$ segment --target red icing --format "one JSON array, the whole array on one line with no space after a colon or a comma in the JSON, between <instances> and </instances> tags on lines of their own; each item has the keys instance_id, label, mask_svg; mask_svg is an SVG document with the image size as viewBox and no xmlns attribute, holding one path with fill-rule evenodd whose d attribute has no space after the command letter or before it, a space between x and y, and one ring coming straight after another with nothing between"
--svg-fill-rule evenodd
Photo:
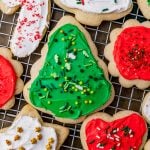
<instances>
[{"instance_id":1,"label":"red icing","mask_svg":"<svg viewBox=\"0 0 150 150\"><path fill-rule=\"evenodd\" d=\"M12 97L14 94L14 92L16 84L16 75L14 70L12 66L9 61L4 58L4 57L0 55L0 107L4 106Z\"/></svg>"},{"instance_id":2,"label":"red icing","mask_svg":"<svg viewBox=\"0 0 150 150\"><path fill-rule=\"evenodd\" d=\"M94 119L89 122L88 123L86 126L85 131L87 139L86 140L89 150L102 150L100 149L107 150L139 150L140 146L141 146L143 137L145 134L147 130L147 127L145 122L143 118L136 114L132 114L131 116L125 117L121 119L116 120L112 122L106 122L100 119Z\"/></svg>"},{"instance_id":3,"label":"red icing","mask_svg":"<svg viewBox=\"0 0 150 150\"><path fill-rule=\"evenodd\" d=\"M114 52L113 51L115 61L118 69L121 75L125 78L130 80L135 79L137 79L150 80L150 28L142 27L144 26L141 26L137 27L130 27L123 30L116 41L115 45Z\"/></svg>"},{"instance_id":4,"label":"red icing","mask_svg":"<svg viewBox=\"0 0 150 150\"><path fill-rule=\"evenodd\" d=\"M84 0L81 0L82 4L83 6L84 4Z\"/></svg>"},{"instance_id":5,"label":"red icing","mask_svg":"<svg viewBox=\"0 0 150 150\"><path fill-rule=\"evenodd\" d=\"M29 18L25 17L18 19L17 31L18 31L21 36L23 32L24 33L26 34L26 38L24 38L20 37L17 40L15 44L20 48L23 48L24 46L23 41L27 38L29 41L33 43L33 42L37 40L41 40L42 38L42 36L40 32L39 33L39 28L37 28L38 31L34 33L28 34L30 33L26 32L26 28L32 26L34 27L34 24L37 24L39 20L43 18L43 16L41 13L40 15L41 11L42 10L39 10L38 6L42 6L41 7L45 5L46 4L42 1L39 3L38 3L34 0L30 1L32 0L18 0L23 8L24 9L28 10L28 13L32 13L32 17L34 18ZM19 39L21 38L21 40Z\"/></svg>"}]
</instances>

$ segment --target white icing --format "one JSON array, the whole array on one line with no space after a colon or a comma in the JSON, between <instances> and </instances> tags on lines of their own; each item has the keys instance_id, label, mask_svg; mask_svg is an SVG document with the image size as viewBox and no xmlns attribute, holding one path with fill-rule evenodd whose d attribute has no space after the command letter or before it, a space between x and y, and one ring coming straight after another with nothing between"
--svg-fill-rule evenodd
<instances>
[{"instance_id":1,"label":"white icing","mask_svg":"<svg viewBox=\"0 0 150 150\"><path fill-rule=\"evenodd\" d=\"M48 26L47 20L48 10L48 0L26 0L26 2L22 0L2 0L9 8L14 7L19 5L21 6L21 10L19 15L17 24L16 29L11 40L11 48L14 55L20 57L24 57L31 54L38 46L42 38L43 32L46 26Z\"/></svg>"},{"instance_id":2,"label":"white icing","mask_svg":"<svg viewBox=\"0 0 150 150\"><path fill-rule=\"evenodd\" d=\"M62 4L66 5L67 7L80 9L80 10L93 13L106 13L117 12L121 12L126 10L131 6L132 2L132 0L117 0L117 3L115 3L115 0L84 0L84 5L82 4L77 4L77 0L64 0L60 0ZM104 9L109 9L107 10ZM78 0L79 1L81 0Z\"/></svg>"},{"instance_id":3,"label":"white icing","mask_svg":"<svg viewBox=\"0 0 150 150\"><path fill-rule=\"evenodd\" d=\"M37 118L33 118L28 116L22 116L11 125L4 133L0 133L0 149L3 150L14 149L12 150L17 149L21 146L22 146L26 149L24 150L42 150L46 149L46 145L48 144L48 140L49 138L53 138L54 139L54 143L52 145L52 150L54 150L56 149L57 141L57 137L56 133L54 129L50 127L42 127L40 123ZM38 133L34 131L36 127L41 127L41 131L40 132L42 135L42 139L35 144L32 144L30 141L30 140L38 135ZM14 140L15 135L17 135L18 134L17 129L17 127L21 127L23 128L23 132L19 134L21 138L19 140L15 141ZM12 143L9 147L6 143L6 140L10 140Z\"/></svg>"},{"instance_id":4,"label":"white icing","mask_svg":"<svg viewBox=\"0 0 150 150\"><path fill-rule=\"evenodd\" d=\"M143 114L149 121L150 119L150 95L144 102L144 104L142 108Z\"/></svg>"},{"instance_id":5,"label":"white icing","mask_svg":"<svg viewBox=\"0 0 150 150\"><path fill-rule=\"evenodd\" d=\"M76 55L73 54L73 53L69 53L67 54L68 56L67 57L71 59L76 59Z\"/></svg>"}]
</instances>

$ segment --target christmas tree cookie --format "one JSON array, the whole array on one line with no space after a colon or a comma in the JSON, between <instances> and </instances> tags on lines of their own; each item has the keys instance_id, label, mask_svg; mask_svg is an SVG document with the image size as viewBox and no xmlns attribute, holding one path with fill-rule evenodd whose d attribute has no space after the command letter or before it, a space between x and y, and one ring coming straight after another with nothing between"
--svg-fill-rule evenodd
<instances>
[{"instance_id":1,"label":"christmas tree cookie","mask_svg":"<svg viewBox=\"0 0 150 150\"><path fill-rule=\"evenodd\" d=\"M150 37L150 22L148 21L141 23L140 23L136 20L131 19L131 20L126 21L122 27L123 28L118 28L113 30L110 35L110 42L105 48L104 53L105 57L109 60L108 69L111 75L115 77L119 77L119 81L122 86L126 88L127 88L131 87L135 85L136 86L140 89L144 89L150 86Z\"/></svg>"},{"instance_id":2,"label":"christmas tree cookie","mask_svg":"<svg viewBox=\"0 0 150 150\"><path fill-rule=\"evenodd\" d=\"M86 118L81 127L80 135L82 144L84 149L85 150L101 150L99 149L108 150L142 150L146 141L147 137L148 131L147 125L145 121L138 113L131 111L121 111L115 114L116 115L111 116L105 113L97 113L90 116Z\"/></svg>"},{"instance_id":3,"label":"christmas tree cookie","mask_svg":"<svg viewBox=\"0 0 150 150\"><path fill-rule=\"evenodd\" d=\"M150 10L150 0L137 0L138 5L141 11L146 19L150 19L150 12L149 14Z\"/></svg>"},{"instance_id":4,"label":"christmas tree cookie","mask_svg":"<svg viewBox=\"0 0 150 150\"><path fill-rule=\"evenodd\" d=\"M32 67L31 72L31 79L26 85L24 89L24 96L27 102L36 108L44 112L54 115L56 119L62 122L75 123L82 122L86 116L94 112L102 109L109 105L112 101L114 96L114 92L113 87L108 80L108 75L106 66L102 60L98 58L97 50L88 33L73 17L69 16L64 16L58 23L55 28L51 32L49 37L48 42L44 47L41 52L42 56Z\"/></svg>"},{"instance_id":5,"label":"christmas tree cookie","mask_svg":"<svg viewBox=\"0 0 150 150\"><path fill-rule=\"evenodd\" d=\"M26 105L16 117L14 121L10 127L6 128L0 130L0 144L1 150L49 150L59 150L61 146L67 137L69 133L69 130L65 127L58 125L44 122L36 110L31 107L30 105Z\"/></svg>"},{"instance_id":6,"label":"christmas tree cookie","mask_svg":"<svg viewBox=\"0 0 150 150\"><path fill-rule=\"evenodd\" d=\"M54 0L55 3L59 6L65 10L74 14L75 14L75 18L80 22L84 24L92 26L96 26L100 25L102 21L107 20L116 20L121 18L125 16L131 12L133 6L132 1L133 0Z\"/></svg>"},{"instance_id":7,"label":"christmas tree cookie","mask_svg":"<svg viewBox=\"0 0 150 150\"><path fill-rule=\"evenodd\" d=\"M23 67L19 61L12 59L12 54L9 49L1 47L0 50L0 109L2 109L6 110L12 107L15 103L15 95L16 95L22 92L24 84L20 77L22 75L23 71Z\"/></svg>"}]
</instances>

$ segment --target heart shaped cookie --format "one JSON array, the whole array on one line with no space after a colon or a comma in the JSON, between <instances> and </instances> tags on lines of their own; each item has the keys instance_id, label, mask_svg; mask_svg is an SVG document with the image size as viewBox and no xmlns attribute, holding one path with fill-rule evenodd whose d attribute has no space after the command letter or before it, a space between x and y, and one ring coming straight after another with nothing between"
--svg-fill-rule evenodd
<instances>
[{"instance_id":1,"label":"heart shaped cookie","mask_svg":"<svg viewBox=\"0 0 150 150\"><path fill-rule=\"evenodd\" d=\"M105 57L109 60L108 69L112 76L119 77L119 81L121 85L127 88L131 87L135 84L138 88L142 89L146 88L150 86L150 46L149 48L150 42L150 37L149 39L150 33L150 22L139 23L138 21L134 20L129 20L125 22L125 23L122 27L122 28L115 29L111 32L110 39L111 42L105 47L104 53Z\"/></svg>"},{"instance_id":2,"label":"heart shaped cookie","mask_svg":"<svg viewBox=\"0 0 150 150\"><path fill-rule=\"evenodd\" d=\"M64 16L59 22L49 36L49 40L42 50L42 56L33 66L31 70L31 81L25 85L24 94L25 100L38 109L47 113L53 114L57 120L64 122L73 123L82 122L86 115L102 109L107 106L112 102L114 96L114 92L113 87L108 80L107 68L102 60L98 58L97 54L97 50L88 33L73 17L69 16Z\"/></svg>"},{"instance_id":3,"label":"heart shaped cookie","mask_svg":"<svg viewBox=\"0 0 150 150\"><path fill-rule=\"evenodd\" d=\"M61 146L67 137L69 133L69 130L65 127L59 125L47 123L42 121L42 119L36 110L31 107L30 105L25 105L27 106L24 106L20 113L19 113L10 127L6 128L0 130L0 144L1 150L11 149L16 150L59 150Z\"/></svg>"},{"instance_id":4,"label":"heart shaped cookie","mask_svg":"<svg viewBox=\"0 0 150 150\"><path fill-rule=\"evenodd\" d=\"M50 10L51 4L50 0L1 0L0 3L0 10L1 10L6 14L13 14L20 6L21 8L20 13L18 19L17 24L12 37L10 46L13 54L18 57L25 57L29 55L34 51L35 51L44 35L45 35L47 27L48 27L48 23L50 19L51 9Z\"/></svg>"},{"instance_id":5,"label":"heart shaped cookie","mask_svg":"<svg viewBox=\"0 0 150 150\"><path fill-rule=\"evenodd\" d=\"M102 149L107 150L142 150L143 147L147 137L147 126L145 121L144 120L138 113L130 111L120 111L112 117L105 113L97 113L92 115L85 119L85 120L82 125L80 133L82 144L84 149L87 150L98 150Z\"/></svg>"},{"instance_id":6,"label":"heart shaped cookie","mask_svg":"<svg viewBox=\"0 0 150 150\"><path fill-rule=\"evenodd\" d=\"M148 0L137 0L138 5L145 18L150 19L150 12L149 14L150 10L150 1Z\"/></svg>"},{"instance_id":7,"label":"heart shaped cookie","mask_svg":"<svg viewBox=\"0 0 150 150\"><path fill-rule=\"evenodd\" d=\"M22 75L23 71L23 67L20 62L17 61L12 59L12 54L9 49L0 47L0 52L0 109L5 109L5 110L10 108L14 105L15 101L15 95L21 93L23 89L24 84L20 77Z\"/></svg>"},{"instance_id":8,"label":"heart shaped cookie","mask_svg":"<svg viewBox=\"0 0 150 150\"><path fill-rule=\"evenodd\" d=\"M55 3L59 6L65 10L74 14L75 14L75 18L80 22L84 24L92 26L96 26L100 25L102 21L107 20L116 20L125 16L130 13L133 7L132 0L119 0L115 1L105 0L54 0Z\"/></svg>"}]
</instances>

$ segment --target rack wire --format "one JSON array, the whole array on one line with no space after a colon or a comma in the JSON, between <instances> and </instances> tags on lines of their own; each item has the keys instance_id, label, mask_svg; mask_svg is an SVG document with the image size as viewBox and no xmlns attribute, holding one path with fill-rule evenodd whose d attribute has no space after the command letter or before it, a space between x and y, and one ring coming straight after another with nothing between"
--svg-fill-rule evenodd
<instances>
[{"instance_id":1,"label":"rack wire","mask_svg":"<svg viewBox=\"0 0 150 150\"><path fill-rule=\"evenodd\" d=\"M123 88L119 83L117 78L110 76L110 79L115 89L115 98L112 104L104 110L102 110L110 114L113 114L121 110L133 110L137 112L140 112L141 107L141 103L145 95L149 90L150 92L150 88L149 88L145 90L139 90L139 89L135 87L127 89ZM92 38L98 49L98 53L100 58L101 58L107 63L109 63L105 59L103 53L104 48L107 43L109 43L109 37L110 33L114 28L121 27L124 22L129 19L136 19L140 21L141 22L146 20L142 15L139 9L135 0L133 0L134 6L134 7L131 13L125 17L121 19L114 21L109 22L107 21L103 22L100 26L96 27L83 26L89 31L90 35L91 33ZM41 56L40 52L43 45L46 43L47 39L49 33L63 15L70 14L55 5L52 0L52 18L51 16L50 26L46 34L37 50L29 56L30 57L20 59L20 58L15 57L15 59L19 60L22 64L24 68L24 72L23 73L22 78L25 83L29 80L30 80L30 70L33 63ZM62 144L61 150L82 150L82 148L80 140L80 130L81 124L72 125L59 123L51 116L40 112L41 117L42 116L43 120L47 122L56 123L67 127L71 130L69 136L63 145ZM4 14L0 11L0 47L9 47L10 45L10 40L12 36L13 31L16 25L17 20L19 12L17 12L13 15L9 16ZM15 117L26 103L22 94L16 96L16 101L15 106L11 109L7 111L0 110L0 128L2 128L10 126ZM150 128L149 126L149 130L150 132ZM149 132L149 136L150 138L150 134Z\"/></svg>"}]
</instances>

